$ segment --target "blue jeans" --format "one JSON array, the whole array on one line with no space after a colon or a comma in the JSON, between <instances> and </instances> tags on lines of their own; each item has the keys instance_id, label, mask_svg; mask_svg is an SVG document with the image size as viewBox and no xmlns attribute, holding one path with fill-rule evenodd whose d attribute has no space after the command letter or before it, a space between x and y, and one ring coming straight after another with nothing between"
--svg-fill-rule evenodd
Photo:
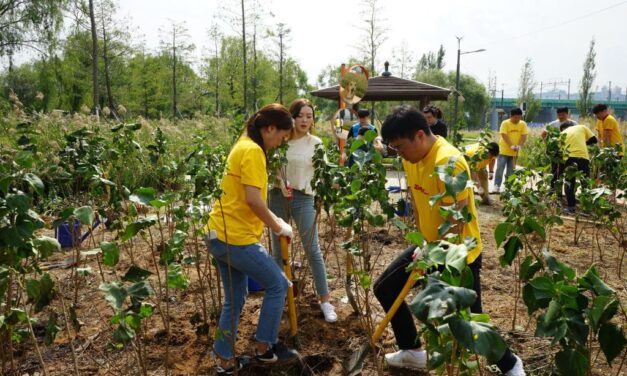
<instances>
[{"instance_id":1,"label":"blue jeans","mask_svg":"<svg viewBox=\"0 0 627 376\"><path fill-rule=\"evenodd\" d=\"M499 154L497 158L496 169L495 183L495 187L500 187L503 180L503 173L506 168L505 175L505 181L513 173L515 165L513 161L514 157Z\"/></svg>"},{"instance_id":2,"label":"blue jeans","mask_svg":"<svg viewBox=\"0 0 627 376\"><path fill-rule=\"evenodd\" d=\"M270 194L269 207L273 213L287 222L289 221L288 212L292 217L301 236L302 245L311 267L316 291L319 296L323 296L328 295L328 285L326 277L326 269L319 245L317 226L315 219L314 197L298 191L293 191L293 198L291 202L286 199L278 189L273 189ZM275 261L282 267L283 264L281 256L280 244L277 236L272 233L272 248Z\"/></svg>"},{"instance_id":3,"label":"blue jeans","mask_svg":"<svg viewBox=\"0 0 627 376\"><path fill-rule=\"evenodd\" d=\"M219 324L215 337L214 348L215 353L222 358L227 359L234 358L233 349L241 313L248 292L247 287L247 276L251 277L265 289L265 293L262 304L255 337L257 341L272 344L276 344L288 286L287 280L283 275L280 269L262 246L258 243L242 246L228 245L229 258L227 254L227 244L217 239L211 239L209 245L209 250L216 260L222 278L225 298L220 317Z\"/></svg>"}]
</instances>

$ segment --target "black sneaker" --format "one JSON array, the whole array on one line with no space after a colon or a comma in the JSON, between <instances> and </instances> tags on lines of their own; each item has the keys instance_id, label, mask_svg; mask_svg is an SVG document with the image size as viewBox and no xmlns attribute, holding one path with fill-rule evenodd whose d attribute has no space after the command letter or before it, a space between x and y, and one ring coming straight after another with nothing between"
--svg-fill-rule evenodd
<instances>
[{"instance_id":1,"label":"black sneaker","mask_svg":"<svg viewBox=\"0 0 627 376\"><path fill-rule=\"evenodd\" d=\"M255 349L255 358L259 361L265 363L269 363L284 362L293 360L298 358L300 356L296 350L288 348L288 347L282 344L275 344L265 352L262 354L258 354Z\"/></svg>"},{"instance_id":2,"label":"black sneaker","mask_svg":"<svg viewBox=\"0 0 627 376\"><path fill-rule=\"evenodd\" d=\"M218 365L216 368L216 374L219 376L224 376L231 375L235 373L235 369L237 369L237 371L241 370L243 368L243 364L240 360L239 358L235 358L235 365L227 368L226 369Z\"/></svg>"}]
</instances>

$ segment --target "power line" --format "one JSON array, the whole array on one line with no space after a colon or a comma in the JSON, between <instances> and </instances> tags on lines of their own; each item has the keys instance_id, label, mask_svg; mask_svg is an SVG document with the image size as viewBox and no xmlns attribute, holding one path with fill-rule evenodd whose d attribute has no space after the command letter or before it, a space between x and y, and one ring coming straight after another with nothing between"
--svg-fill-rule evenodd
<instances>
[{"instance_id":1,"label":"power line","mask_svg":"<svg viewBox=\"0 0 627 376\"><path fill-rule=\"evenodd\" d=\"M510 40L517 39L531 35L541 32L556 28L581 20L588 17L593 16L606 11L625 4L627 3L627 1L623 1L618 3L596 11L565 21L561 23L552 25L533 31L523 34L516 36L503 39L491 42L486 42L489 44L494 43L498 43Z\"/></svg>"}]
</instances>

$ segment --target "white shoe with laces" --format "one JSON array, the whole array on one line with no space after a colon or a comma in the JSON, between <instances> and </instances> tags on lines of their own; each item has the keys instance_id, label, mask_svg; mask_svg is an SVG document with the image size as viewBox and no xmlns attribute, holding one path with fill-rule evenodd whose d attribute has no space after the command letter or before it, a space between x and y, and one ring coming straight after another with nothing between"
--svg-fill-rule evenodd
<instances>
[{"instance_id":1,"label":"white shoe with laces","mask_svg":"<svg viewBox=\"0 0 627 376\"><path fill-rule=\"evenodd\" d=\"M325 320L326 321L332 323L337 321L338 317L332 304L328 302L324 302L320 304L320 307L323 313Z\"/></svg>"},{"instance_id":2,"label":"white shoe with laces","mask_svg":"<svg viewBox=\"0 0 627 376\"><path fill-rule=\"evenodd\" d=\"M389 367L390 366L400 368L407 368L417 370L427 370L427 358L426 351L422 350L417 351L413 350L399 350L399 351L392 353L385 354L385 359Z\"/></svg>"},{"instance_id":3,"label":"white shoe with laces","mask_svg":"<svg viewBox=\"0 0 627 376\"><path fill-rule=\"evenodd\" d=\"M526 374L523 367L523 363L521 359L516 355L513 356L516 358L516 362L513 368L506 373L505 372L505 376L526 376Z\"/></svg>"}]
</instances>

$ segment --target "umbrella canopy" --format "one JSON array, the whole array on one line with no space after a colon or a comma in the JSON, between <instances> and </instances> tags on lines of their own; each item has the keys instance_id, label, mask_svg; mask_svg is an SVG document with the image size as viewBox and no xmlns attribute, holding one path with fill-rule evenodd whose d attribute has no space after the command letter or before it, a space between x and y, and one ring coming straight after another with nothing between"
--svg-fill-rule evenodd
<instances>
[{"instance_id":1,"label":"umbrella canopy","mask_svg":"<svg viewBox=\"0 0 627 376\"><path fill-rule=\"evenodd\" d=\"M424 103L437 100L447 100L451 90L436 86L416 81L405 79L384 74L384 75L371 78L368 81L368 87L362 101L401 101L405 100L412 101L420 101ZM339 85L322 89L311 92L312 95L323 98L334 100L338 100L339 96Z\"/></svg>"}]
</instances>

